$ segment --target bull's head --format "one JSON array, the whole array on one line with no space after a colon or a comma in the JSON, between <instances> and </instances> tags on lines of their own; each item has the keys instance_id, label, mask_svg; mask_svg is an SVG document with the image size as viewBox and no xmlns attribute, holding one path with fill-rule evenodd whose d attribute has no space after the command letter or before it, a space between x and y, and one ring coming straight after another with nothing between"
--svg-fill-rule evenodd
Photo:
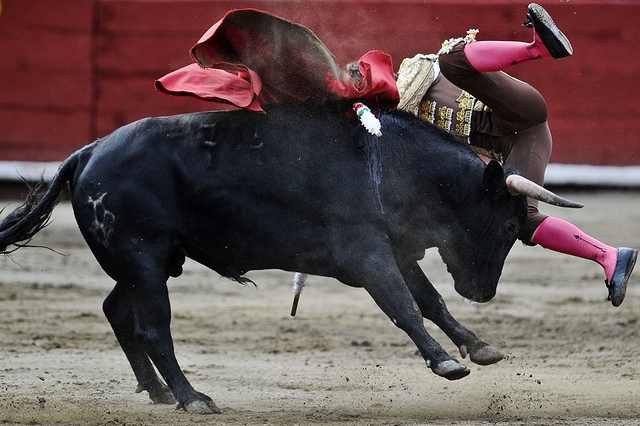
<instances>
[{"instance_id":1,"label":"bull's head","mask_svg":"<svg viewBox=\"0 0 640 426\"><path fill-rule=\"evenodd\" d=\"M527 215L526 196L558 206L579 208L583 205L560 197L527 179L510 171L505 171L498 162L490 161L484 171L482 181L482 190L473 194L467 203L466 213L460 215L458 226L452 226L447 234L446 239L439 248L444 261L455 282L455 290L464 297L477 302L487 302L495 296L498 282L506 258L522 229Z\"/></svg>"}]
</instances>

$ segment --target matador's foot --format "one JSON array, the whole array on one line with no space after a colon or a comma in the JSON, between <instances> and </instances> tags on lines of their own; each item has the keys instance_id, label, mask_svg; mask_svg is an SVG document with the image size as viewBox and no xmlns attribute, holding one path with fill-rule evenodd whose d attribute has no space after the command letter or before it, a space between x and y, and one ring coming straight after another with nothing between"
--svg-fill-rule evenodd
<instances>
[{"instance_id":1,"label":"matador's foot","mask_svg":"<svg viewBox=\"0 0 640 426\"><path fill-rule=\"evenodd\" d=\"M536 36L542 43L549 52L552 57L556 59L567 57L573 54L573 49L567 37L562 33L549 14L543 7L535 3L531 3L528 7L528 15L527 13L528 22L524 23L525 26L534 28Z\"/></svg>"},{"instance_id":2,"label":"matador's foot","mask_svg":"<svg viewBox=\"0 0 640 426\"><path fill-rule=\"evenodd\" d=\"M608 298L615 307L619 306L623 301L626 293L627 283L635 265L639 250L623 247L617 249L617 260L613 275L610 281L604 280L609 292Z\"/></svg>"}]
</instances>

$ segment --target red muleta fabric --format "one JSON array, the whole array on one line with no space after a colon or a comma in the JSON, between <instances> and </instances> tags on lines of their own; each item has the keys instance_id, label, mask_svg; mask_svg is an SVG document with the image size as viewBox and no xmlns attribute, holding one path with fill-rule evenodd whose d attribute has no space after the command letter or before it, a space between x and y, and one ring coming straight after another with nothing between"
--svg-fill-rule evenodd
<instances>
[{"instance_id":1,"label":"red muleta fabric","mask_svg":"<svg viewBox=\"0 0 640 426\"><path fill-rule=\"evenodd\" d=\"M156 89L162 93L179 96L183 95L192 96L211 102L213 109L235 109L240 108L261 111L264 104L318 100L356 99L371 102L373 106L396 107L399 100L391 56L379 51L370 51L358 60L359 69L364 79L357 85L346 71L338 66L333 55L311 31L303 26L268 13L252 9L232 10L208 30L191 50L191 55L196 62L166 75L156 81Z\"/></svg>"}]
</instances>

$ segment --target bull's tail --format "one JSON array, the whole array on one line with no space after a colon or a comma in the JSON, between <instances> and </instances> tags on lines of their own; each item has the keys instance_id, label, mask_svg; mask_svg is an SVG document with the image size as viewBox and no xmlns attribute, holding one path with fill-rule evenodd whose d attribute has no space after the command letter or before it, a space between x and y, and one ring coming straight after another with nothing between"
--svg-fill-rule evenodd
<instances>
[{"instance_id":1,"label":"bull's tail","mask_svg":"<svg viewBox=\"0 0 640 426\"><path fill-rule=\"evenodd\" d=\"M59 200L60 193L67 183L73 176L78 165L79 150L62 163L51 182L47 185L40 183L32 187L30 192L23 204L12 212L0 222L0 254L10 253L25 245L41 230L48 224L52 212Z\"/></svg>"}]
</instances>

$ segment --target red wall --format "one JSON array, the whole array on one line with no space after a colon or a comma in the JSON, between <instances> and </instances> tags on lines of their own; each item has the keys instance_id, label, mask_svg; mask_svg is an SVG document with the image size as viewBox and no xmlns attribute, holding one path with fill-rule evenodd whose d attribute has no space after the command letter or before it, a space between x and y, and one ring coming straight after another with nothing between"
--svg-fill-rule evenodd
<instances>
[{"instance_id":1,"label":"red wall","mask_svg":"<svg viewBox=\"0 0 640 426\"><path fill-rule=\"evenodd\" d=\"M391 53L397 66L403 57L436 51L443 39L464 35L468 28L480 28L478 39L500 39L531 40L531 30L520 25L525 19L527 1L475 0L386 0L382 1L364 0L265 0L241 1L188 0L4 0L0 26L0 160L56 161L64 159L70 152L126 123L145 116L169 114L207 109L207 104L194 99L163 96L153 90L153 80L189 62L188 50L212 24L232 8L255 7L301 23L313 30L335 54L343 65L371 49L378 49ZM552 162L605 165L640 165L639 106L640 59L637 52L639 45L640 2L620 1L555 0L542 3L571 40L575 50L573 57L559 61L543 60L511 68L510 73L535 85L548 100L555 146Z\"/></svg>"}]
</instances>

